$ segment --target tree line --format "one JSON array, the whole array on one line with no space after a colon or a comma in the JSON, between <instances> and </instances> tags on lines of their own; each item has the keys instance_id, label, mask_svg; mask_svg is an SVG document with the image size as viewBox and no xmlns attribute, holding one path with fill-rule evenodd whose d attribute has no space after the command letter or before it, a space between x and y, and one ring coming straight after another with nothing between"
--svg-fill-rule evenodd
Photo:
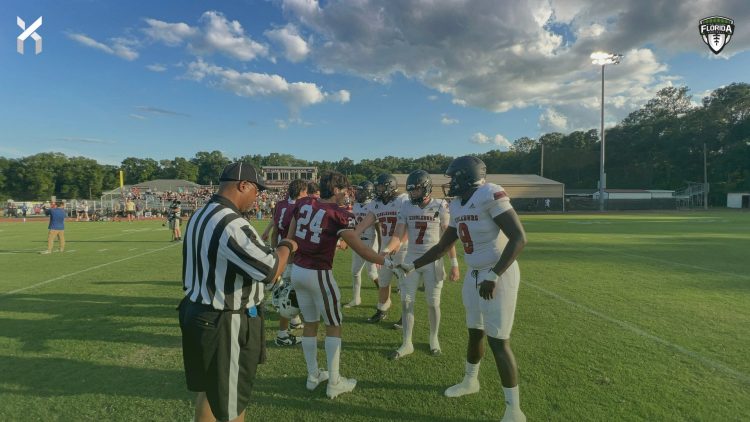
<instances>
[{"instance_id":1,"label":"tree line","mask_svg":"<svg viewBox=\"0 0 750 422\"><path fill-rule=\"evenodd\" d=\"M704 145L707 153L708 180L711 185L710 204L725 204L727 192L750 191L750 83L735 83L713 91L697 106L693 104L687 87L666 87L641 108L631 113L617 125L606 130L606 164L608 188L681 189L689 182L702 182ZM443 173L453 157L441 154L432 154L417 158L385 157L356 162L346 157L336 161L309 161L289 154L249 155L230 158L217 151L200 151L191 158L178 157L158 161L150 158L127 157L120 166L104 165L86 157L69 157L61 153L41 153L17 159L0 157L0 199L31 200L46 199L53 195L63 198L98 198L103 192L119 187L119 170L123 169L126 185L157 179L183 179L206 185L215 184L223 167L232 161L241 161L258 166L316 166L320 171L335 170L347 174L354 183L373 179L380 173L408 173L416 169L423 169L431 173ZM600 142L597 129L566 133L547 133L534 140L525 136L514 141L509 151L492 150L478 155L486 164L490 173L539 174L541 170L541 152L544 148L544 177L564 183L567 189L595 189L598 183Z\"/></svg>"}]
</instances>

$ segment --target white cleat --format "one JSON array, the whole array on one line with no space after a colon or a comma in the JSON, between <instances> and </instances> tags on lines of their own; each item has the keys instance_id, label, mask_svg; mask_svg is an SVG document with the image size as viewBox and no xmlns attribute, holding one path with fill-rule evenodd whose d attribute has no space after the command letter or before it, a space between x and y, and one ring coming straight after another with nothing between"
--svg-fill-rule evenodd
<instances>
[{"instance_id":1,"label":"white cleat","mask_svg":"<svg viewBox=\"0 0 750 422\"><path fill-rule=\"evenodd\" d=\"M350 308L359 306L361 304L361 300L359 301L353 300L348 303L344 305L344 308Z\"/></svg>"},{"instance_id":2,"label":"white cleat","mask_svg":"<svg viewBox=\"0 0 750 422\"><path fill-rule=\"evenodd\" d=\"M357 382L356 379L347 378L343 377L339 377L339 380L337 384L328 383L326 392L328 397L331 399L333 399L339 395L344 393L351 392L355 387Z\"/></svg>"},{"instance_id":3,"label":"white cleat","mask_svg":"<svg viewBox=\"0 0 750 422\"><path fill-rule=\"evenodd\" d=\"M506 407L506 410L502 419L501 422L526 422L526 418L524 413L519 409L511 409Z\"/></svg>"},{"instance_id":4,"label":"white cleat","mask_svg":"<svg viewBox=\"0 0 750 422\"><path fill-rule=\"evenodd\" d=\"M308 375L306 384L306 388L310 391L315 390L319 384L323 382L328 380L329 376L328 371L322 370L317 371L319 376L315 377Z\"/></svg>"},{"instance_id":5,"label":"white cleat","mask_svg":"<svg viewBox=\"0 0 750 422\"><path fill-rule=\"evenodd\" d=\"M445 390L445 396L450 397L458 397L478 392L480 389L480 385L477 379L473 379L469 380L465 377L461 383L454 385Z\"/></svg>"}]
</instances>

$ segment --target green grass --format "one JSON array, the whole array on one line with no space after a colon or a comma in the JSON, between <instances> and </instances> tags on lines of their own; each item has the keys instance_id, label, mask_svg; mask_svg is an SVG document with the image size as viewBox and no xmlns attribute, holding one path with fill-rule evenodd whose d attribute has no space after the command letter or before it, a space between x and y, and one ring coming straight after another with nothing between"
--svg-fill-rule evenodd
<instances>
[{"instance_id":1,"label":"green grass","mask_svg":"<svg viewBox=\"0 0 750 422\"><path fill-rule=\"evenodd\" d=\"M522 406L530 421L586 420L735 421L750 420L750 247L750 214L725 212L522 216L530 241L520 260L522 280L512 342L520 368ZM168 242L170 234L158 221L132 223L67 223L67 254L38 255L46 243L46 223L0 223L0 420L133 420L186 421L191 419L193 394L185 390L176 307L181 295L179 246ZM247 420L412 420L439 421L500 420L504 406L494 360L484 359L480 375L482 390L476 395L455 399L444 399L442 391L462 378L466 336L459 283L446 283L442 296L441 358L428 356L426 310L421 296L417 301L416 353L393 363L385 355L400 343L400 332L389 329L390 324L370 325L363 321L372 313L377 291L365 278L362 307L345 311L342 373L359 379L356 392L328 401L322 387L311 393L304 388L306 371L301 349L280 349L272 344L278 319L272 314L268 320L269 360L259 371ZM350 251L336 255L335 274L346 302L351 298L349 270ZM321 343L319 362L326 365ZM391 319L399 317L396 305Z\"/></svg>"}]
</instances>

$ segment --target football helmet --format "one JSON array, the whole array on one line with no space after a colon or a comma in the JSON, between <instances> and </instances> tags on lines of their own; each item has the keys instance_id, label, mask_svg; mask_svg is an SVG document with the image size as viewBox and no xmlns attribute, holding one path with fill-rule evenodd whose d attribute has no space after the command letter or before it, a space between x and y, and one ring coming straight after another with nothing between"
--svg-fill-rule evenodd
<instances>
[{"instance_id":1,"label":"football helmet","mask_svg":"<svg viewBox=\"0 0 750 422\"><path fill-rule=\"evenodd\" d=\"M384 203L388 203L390 200L394 199L397 195L398 187L396 178L392 175L388 174L380 174L377 178L374 184L375 193L375 197L380 200Z\"/></svg>"},{"instance_id":2,"label":"football helmet","mask_svg":"<svg viewBox=\"0 0 750 422\"><path fill-rule=\"evenodd\" d=\"M484 162L478 158L473 156L462 156L453 160L447 169L445 175L450 178L450 182L442 186L445 196L452 197L458 197L471 190L482 185L486 175L486 166Z\"/></svg>"},{"instance_id":3,"label":"football helmet","mask_svg":"<svg viewBox=\"0 0 750 422\"><path fill-rule=\"evenodd\" d=\"M430 196L432 189L432 182L429 174L423 170L416 170L408 175L406 182L406 190L409 194L409 198L412 204L416 205L420 205ZM420 196L416 197L412 195L412 191L421 188L423 193Z\"/></svg>"},{"instance_id":4,"label":"football helmet","mask_svg":"<svg viewBox=\"0 0 750 422\"><path fill-rule=\"evenodd\" d=\"M289 319L291 319L300 314L300 311L295 291L292 287L291 283L286 283L274 291L273 296L272 303L277 310L280 316Z\"/></svg>"},{"instance_id":5,"label":"football helmet","mask_svg":"<svg viewBox=\"0 0 750 422\"><path fill-rule=\"evenodd\" d=\"M363 204L371 200L374 196L374 186L372 182L368 181L364 181L355 187L355 198L358 203Z\"/></svg>"}]
</instances>

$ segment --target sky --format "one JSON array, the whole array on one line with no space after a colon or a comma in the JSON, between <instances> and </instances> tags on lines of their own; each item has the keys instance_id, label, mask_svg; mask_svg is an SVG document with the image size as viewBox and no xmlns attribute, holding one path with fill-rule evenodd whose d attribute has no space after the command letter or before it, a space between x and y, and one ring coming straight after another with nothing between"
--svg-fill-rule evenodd
<instances>
[{"instance_id":1,"label":"sky","mask_svg":"<svg viewBox=\"0 0 750 422\"><path fill-rule=\"evenodd\" d=\"M596 0L467 1L411 0L242 0L190 1L3 0L0 4L0 156L16 158L49 151L92 158L103 164L118 164L126 157L163 159L192 158L196 152L219 150L232 159L249 154L283 153L310 160L370 159L387 156L418 157L430 154L460 155L507 149L516 138L600 127L601 67L591 64L590 53L601 50L625 55L620 63L605 68L605 123L611 127L667 86L688 86L696 104L712 90L733 82L750 82L750 4L745 0ZM736 33L720 54L713 54L698 33L698 20L717 15L734 19ZM42 40L42 53L34 54L35 40L26 38L23 56L16 51L20 17L28 28L40 17L44 20L35 32Z\"/></svg>"}]
</instances>

